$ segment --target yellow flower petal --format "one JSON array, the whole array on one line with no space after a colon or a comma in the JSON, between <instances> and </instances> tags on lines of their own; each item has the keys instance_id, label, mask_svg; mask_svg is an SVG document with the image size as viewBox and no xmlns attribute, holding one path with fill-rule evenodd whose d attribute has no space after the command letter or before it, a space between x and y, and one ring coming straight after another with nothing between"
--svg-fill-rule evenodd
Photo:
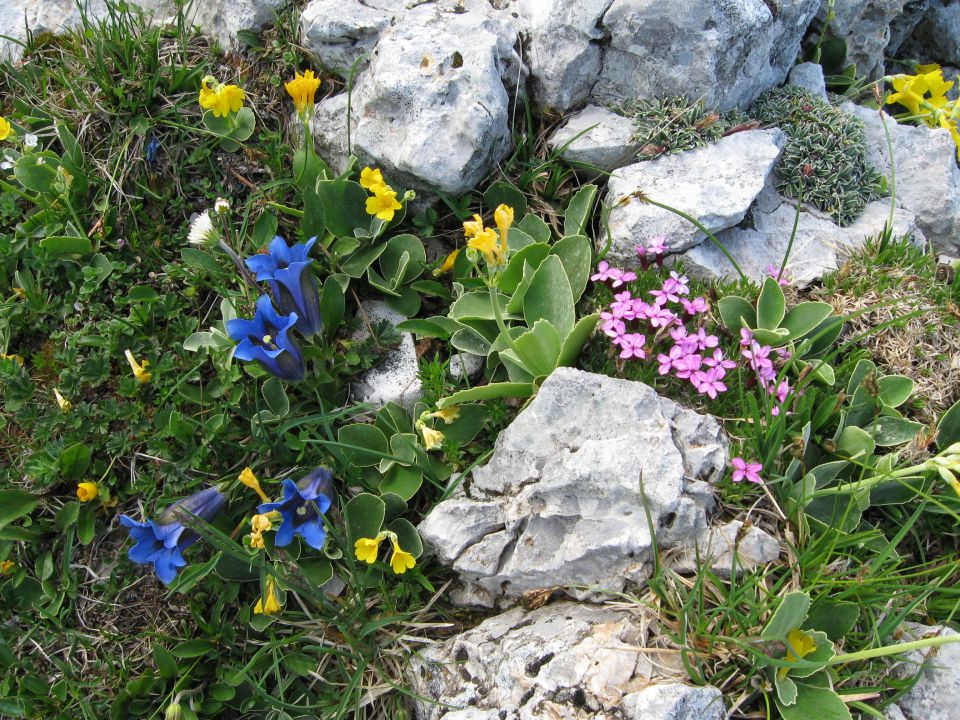
<instances>
[{"instance_id":1,"label":"yellow flower petal","mask_svg":"<svg viewBox=\"0 0 960 720\"><path fill-rule=\"evenodd\" d=\"M366 200L366 212L386 222L392 221L395 215L395 211L401 209L402 205L396 200L397 193L388 186L384 185L377 185L370 188L374 195Z\"/></svg>"},{"instance_id":2,"label":"yellow flower petal","mask_svg":"<svg viewBox=\"0 0 960 720\"><path fill-rule=\"evenodd\" d=\"M441 448L444 437L442 432L435 430L422 423L418 425L424 440L424 448L429 451Z\"/></svg>"},{"instance_id":3,"label":"yellow flower petal","mask_svg":"<svg viewBox=\"0 0 960 720\"><path fill-rule=\"evenodd\" d=\"M404 574L408 569L412 569L416 563L414 557L409 553L401 549L397 541L393 540L393 551L390 562L392 570L396 574Z\"/></svg>"},{"instance_id":4,"label":"yellow flower petal","mask_svg":"<svg viewBox=\"0 0 960 720\"><path fill-rule=\"evenodd\" d=\"M15 565L14 561L10 560L4 560L0 565L0 574L7 574Z\"/></svg>"},{"instance_id":5,"label":"yellow flower petal","mask_svg":"<svg viewBox=\"0 0 960 720\"><path fill-rule=\"evenodd\" d=\"M0 141L6 140L12 133L13 131L12 127L8 120L0 116Z\"/></svg>"},{"instance_id":6,"label":"yellow flower petal","mask_svg":"<svg viewBox=\"0 0 960 720\"><path fill-rule=\"evenodd\" d=\"M72 403L68 400L63 397L59 390L55 386L54 391L55 398L62 412L67 413L71 411L72 407Z\"/></svg>"},{"instance_id":7,"label":"yellow flower petal","mask_svg":"<svg viewBox=\"0 0 960 720\"><path fill-rule=\"evenodd\" d=\"M500 236L500 255L502 260L506 259L508 251L508 245L507 245L509 229L513 222L515 213L513 208L504 204L500 204L496 209L494 213L494 217Z\"/></svg>"},{"instance_id":8,"label":"yellow flower petal","mask_svg":"<svg viewBox=\"0 0 960 720\"><path fill-rule=\"evenodd\" d=\"M481 215L475 214L472 221L465 221L463 224L464 230L464 234L467 239L471 238L485 231Z\"/></svg>"},{"instance_id":9,"label":"yellow flower petal","mask_svg":"<svg viewBox=\"0 0 960 720\"><path fill-rule=\"evenodd\" d=\"M381 186L386 186L380 169L376 168L364 167L360 175L360 185L367 190L372 192L374 187Z\"/></svg>"},{"instance_id":10,"label":"yellow flower petal","mask_svg":"<svg viewBox=\"0 0 960 720\"><path fill-rule=\"evenodd\" d=\"M257 602L253 610L254 614L263 614L270 615L278 613L282 609L279 600L276 590L274 577L268 576L266 583L265 594Z\"/></svg>"},{"instance_id":11,"label":"yellow flower petal","mask_svg":"<svg viewBox=\"0 0 960 720\"><path fill-rule=\"evenodd\" d=\"M443 420L445 424L449 425L455 420L459 418L460 412L458 406L454 405L447 408L430 413L428 417L438 418Z\"/></svg>"},{"instance_id":12,"label":"yellow flower petal","mask_svg":"<svg viewBox=\"0 0 960 720\"><path fill-rule=\"evenodd\" d=\"M272 529L272 522L270 516L267 514L256 514L252 516L250 521L253 532L260 533L268 531Z\"/></svg>"},{"instance_id":13,"label":"yellow flower petal","mask_svg":"<svg viewBox=\"0 0 960 720\"><path fill-rule=\"evenodd\" d=\"M99 489L97 484L93 482L83 482L78 484L76 491L77 496L80 502L89 502L95 500L99 495Z\"/></svg>"},{"instance_id":14,"label":"yellow flower petal","mask_svg":"<svg viewBox=\"0 0 960 720\"><path fill-rule=\"evenodd\" d=\"M298 113L304 113L307 108L314 105L316 91L319 87L321 80L314 75L313 70L306 70L303 75L297 72L293 80L285 83L285 88L293 101Z\"/></svg>"},{"instance_id":15,"label":"yellow flower petal","mask_svg":"<svg viewBox=\"0 0 960 720\"><path fill-rule=\"evenodd\" d=\"M355 555L358 560L371 564L375 562L378 555L380 542L382 538L379 536L375 538L360 538L355 543Z\"/></svg>"},{"instance_id":16,"label":"yellow flower petal","mask_svg":"<svg viewBox=\"0 0 960 720\"><path fill-rule=\"evenodd\" d=\"M468 240L467 247L483 254L488 264L493 265L500 265L500 246L499 239L496 232L492 229L484 229L476 234Z\"/></svg>"},{"instance_id":17,"label":"yellow flower petal","mask_svg":"<svg viewBox=\"0 0 960 720\"><path fill-rule=\"evenodd\" d=\"M242 484L254 490L264 502L269 502L269 498L264 492L261 487L259 480L253 472L251 468L247 467L240 473L238 479Z\"/></svg>"},{"instance_id":18,"label":"yellow flower petal","mask_svg":"<svg viewBox=\"0 0 960 720\"><path fill-rule=\"evenodd\" d=\"M141 384L145 384L149 382L152 376L152 374L145 369L150 364L145 359L142 364L138 363L129 349L125 351L125 356L130 366L135 377Z\"/></svg>"},{"instance_id":19,"label":"yellow flower petal","mask_svg":"<svg viewBox=\"0 0 960 720\"><path fill-rule=\"evenodd\" d=\"M437 276L452 270L462 248L457 248L450 253L445 259L442 265L433 272L434 276Z\"/></svg>"}]
</instances>

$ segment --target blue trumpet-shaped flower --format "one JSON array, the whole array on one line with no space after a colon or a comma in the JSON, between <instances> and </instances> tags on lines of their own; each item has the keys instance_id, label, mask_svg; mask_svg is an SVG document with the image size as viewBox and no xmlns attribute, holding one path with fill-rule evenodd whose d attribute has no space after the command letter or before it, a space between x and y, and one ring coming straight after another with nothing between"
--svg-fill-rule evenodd
<instances>
[{"instance_id":1,"label":"blue trumpet-shaped flower","mask_svg":"<svg viewBox=\"0 0 960 720\"><path fill-rule=\"evenodd\" d=\"M299 347L290 334L298 319L298 314L280 315L274 309L269 296L263 295L257 299L254 319L231 319L226 324L227 332L237 344L233 357L246 361L257 361L267 370L276 376L287 381L296 382L303 380L306 372L305 363Z\"/></svg>"},{"instance_id":2,"label":"blue trumpet-shaped flower","mask_svg":"<svg viewBox=\"0 0 960 720\"><path fill-rule=\"evenodd\" d=\"M310 269L312 262L308 253L318 238L312 238L305 243L299 243L289 248L282 237L276 236L269 245L268 254L259 254L246 258L245 262L248 268L255 272L257 281L268 281L274 296L282 311L286 313L296 313L298 317L297 330L305 336L310 336L320 331L322 324L320 314L318 285Z\"/></svg>"},{"instance_id":3,"label":"blue trumpet-shaped flower","mask_svg":"<svg viewBox=\"0 0 960 720\"><path fill-rule=\"evenodd\" d=\"M289 545L298 533L307 544L319 551L323 548L326 538L321 516L329 509L333 496L332 475L329 470L319 467L296 483L289 478L284 480L283 487L284 493L282 501L260 504L257 512L263 514L276 511L282 516L282 522L276 533L275 546L282 547Z\"/></svg>"},{"instance_id":4,"label":"blue trumpet-shaped flower","mask_svg":"<svg viewBox=\"0 0 960 720\"><path fill-rule=\"evenodd\" d=\"M159 579L165 584L169 584L176 576L179 569L187 564L181 553L199 539L198 535L183 524L192 516L197 516L207 521L211 520L224 506L226 497L215 488L208 488L176 502L164 511L158 519L139 522L125 515L120 516L121 523L130 530L130 536L136 543L128 552L128 557L137 564L152 564Z\"/></svg>"}]
</instances>

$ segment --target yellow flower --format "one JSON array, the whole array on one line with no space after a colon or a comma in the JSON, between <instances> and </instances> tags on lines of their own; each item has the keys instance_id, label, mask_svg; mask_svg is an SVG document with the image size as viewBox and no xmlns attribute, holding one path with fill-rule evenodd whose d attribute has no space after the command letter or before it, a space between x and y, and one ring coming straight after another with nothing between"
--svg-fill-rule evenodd
<instances>
[{"instance_id":1,"label":"yellow flower","mask_svg":"<svg viewBox=\"0 0 960 720\"><path fill-rule=\"evenodd\" d=\"M921 75L926 85L927 90L931 96L927 101L935 108L941 108L947 104L946 92L953 87L954 82L945 80L939 67Z\"/></svg>"},{"instance_id":2,"label":"yellow flower","mask_svg":"<svg viewBox=\"0 0 960 720\"><path fill-rule=\"evenodd\" d=\"M455 405L447 408L430 413L428 417L438 418L443 420L445 424L449 425L455 420L459 418L459 407Z\"/></svg>"},{"instance_id":3,"label":"yellow flower","mask_svg":"<svg viewBox=\"0 0 960 720\"><path fill-rule=\"evenodd\" d=\"M442 265L433 272L434 276L437 276L450 271L453 269L455 262L462 248L457 248L446 257Z\"/></svg>"},{"instance_id":4,"label":"yellow flower","mask_svg":"<svg viewBox=\"0 0 960 720\"><path fill-rule=\"evenodd\" d=\"M392 541L393 547L393 551L390 562L391 567L395 574L402 574L415 566L415 559L411 554L401 549L396 539Z\"/></svg>"},{"instance_id":5,"label":"yellow flower","mask_svg":"<svg viewBox=\"0 0 960 720\"><path fill-rule=\"evenodd\" d=\"M306 70L302 75L297 72L293 80L285 83L285 88L291 97L298 112L303 114L307 108L313 106L316 92L319 87L321 80L314 75L313 70Z\"/></svg>"},{"instance_id":6,"label":"yellow flower","mask_svg":"<svg viewBox=\"0 0 960 720\"><path fill-rule=\"evenodd\" d=\"M916 76L898 75L891 78L890 81L896 92L889 95L886 100L887 104L899 103L905 107L914 115L921 115L919 105L924 100L924 96L928 88L925 76Z\"/></svg>"},{"instance_id":7,"label":"yellow flower","mask_svg":"<svg viewBox=\"0 0 960 720\"><path fill-rule=\"evenodd\" d=\"M789 646L784 660L787 662L796 662L800 659L813 652L816 648L816 642L811 636L798 629L794 629L789 632L787 638ZM777 671L780 678L785 677L788 672L788 668L781 668Z\"/></svg>"},{"instance_id":8,"label":"yellow flower","mask_svg":"<svg viewBox=\"0 0 960 720\"><path fill-rule=\"evenodd\" d=\"M15 296L20 300L25 300L27 296L25 289L20 287L12 287L11 289Z\"/></svg>"},{"instance_id":9,"label":"yellow flower","mask_svg":"<svg viewBox=\"0 0 960 720\"><path fill-rule=\"evenodd\" d=\"M254 490L264 502L269 502L270 498L265 493L262 489L259 480L253 472L251 468L247 467L240 473L238 479L242 484Z\"/></svg>"},{"instance_id":10,"label":"yellow flower","mask_svg":"<svg viewBox=\"0 0 960 720\"><path fill-rule=\"evenodd\" d=\"M270 514L256 514L252 516L250 521L253 532L260 533L268 531L272 529L272 523Z\"/></svg>"},{"instance_id":11,"label":"yellow flower","mask_svg":"<svg viewBox=\"0 0 960 720\"><path fill-rule=\"evenodd\" d=\"M280 612L281 608L276 590L274 577L269 576L266 581L266 593L257 602L254 608L254 614L262 614L271 615Z\"/></svg>"},{"instance_id":12,"label":"yellow flower","mask_svg":"<svg viewBox=\"0 0 960 720\"><path fill-rule=\"evenodd\" d=\"M465 237L469 239L485 231L484 228L482 219L480 215L474 214L472 221L465 221L463 224Z\"/></svg>"},{"instance_id":13,"label":"yellow flower","mask_svg":"<svg viewBox=\"0 0 960 720\"><path fill-rule=\"evenodd\" d=\"M373 169L366 167L361 171L360 178L360 185L369 191L373 192L373 188L386 185L383 178L381 170L377 168Z\"/></svg>"},{"instance_id":14,"label":"yellow flower","mask_svg":"<svg viewBox=\"0 0 960 720\"><path fill-rule=\"evenodd\" d=\"M124 353L135 377L141 384L147 384L153 375L145 369L150 363L145 359L142 364L138 363L129 349Z\"/></svg>"},{"instance_id":15,"label":"yellow flower","mask_svg":"<svg viewBox=\"0 0 960 720\"><path fill-rule=\"evenodd\" d=\"M4 560L0 565L0 574L7 574L15 565L14 561L10 560Z\"/></svg>"},{"instance_id":16,"label":"yellow flower","mask_svg":"<svg viewBox=\"0 0 960 720\"><path fill-rule=\"evenodd\" d=\"M89 502L95 500L99 495L99 489L97 484L93 482L83 482L78 484L76 491L78 499L82 502Z\"/></svg>"},{"instance_id":17,"label":"yellow flower","mask_svg":"<svg viewBox=\"0 0 960 720\"><path fill-rule=\"evenodd\" d=\"M12 360L18 363L22 367L24 364L23 358L21 356L14 354L8 354L0 353L0 359L8 360Z\"/></svg>"},{"instance_id":18,"label":"yellow flower","mask_svg":"<svg viewBox=\"0 0 960 720\"><path fill-rule=\"evenodd\" d=\"M954 142L957 148L957 153L959 159L960 157L960 129L958 129L960 122L956 119L945 114L941 114L939 120L941 126L949 131ZM959 102L954 110L955 115L960 109L960 104Z\"/></svg>"},{"instance_id":19,"label":"yellow flower","mask_svg":"<svg viewBox=\"0 0 960 720\"><path fill-rule=\"evenodd\" d=\"M422 423L418 423L418 427L423 437L424 443L424 448L428 451L438 449L442 446L442 442L444 438L444 434L427 426L427 425L421 422Z\"/></svg>"},{"instance_id":20,"label":"yellow flower","mask_svg":"<svg viewBox=\"0 0 960 720\"><path fill-rule=\"evenodd\" d=\"M493 229L484 229L476 234L468 240L467 247L470 249L481 252L489 265L499 265L501 249L497 234Z\"/></svg>"},{"instance_id":21,"label":"yellow flower","mask_svg":"<svg viewBox=\"0 0 960 720\"><path fill-rule=\"evenodd\" d=\"M72 409L72 403L63 397L58 389L59 388L54 387L54 392L56 400L62 412L67 413Z\"/></svg>"},{"instance_id":22,"label":"yellow flower","mask_svg":"<svg viewBox=\"0 0 960 720\"><path fill-rule=\"evenodd\" d=\"M504 204L500 204L496 209L494 213L494 219L500 234L500 250L501 258L506 259L508 251L507 241L509 229L513 222L515 213L513 208Z\"/></svg>"},{"instance_id":23,"label":"yellow flower","mask_svg":"<svg viewBox=\"0 0 960 720\"><path fill-rule=\"evenodd\" d=\"M6 140L13 132L11 124L4 118L0 116L0 141Z\"/></svg>"},{"instance_id":24,"label":"yellow flower","mask_svg":"<svg viewBox=\"0 0 960 720\"><path fill-rule=\"evenodd\" d=\"M376 185L369 188L374 195L366 200L366 212L384 221L389 222L394 218L395 211L401 209L402 205L396 201L396 192L386 185Z\"/></svg>"},{"instance_id":25,"label":"yellow flower","mask_svg":"<svg viewBox=\"0 0 960 720\"><path fill-rule=\"evenodd\" d=\"M199 103L203 109L212 111L215 117L225 117L231 113L235 113L239 111L246 96L243 90L235 85L225 85L217 82L213 77L208 75L202 79L199 95Z\"/></svg>"},{"instance_id":26,"label":"yellow flower","mask_svg":"<svg viewBox=\"0 0 960 720\"><path fill-rule=\"evenodd\" d=\"M355 555L358 560L371 564L375 562L378 555L380 542L384 538L382 533L373 538L360 538L355 543Z\"/></svg>"}]
</instances>

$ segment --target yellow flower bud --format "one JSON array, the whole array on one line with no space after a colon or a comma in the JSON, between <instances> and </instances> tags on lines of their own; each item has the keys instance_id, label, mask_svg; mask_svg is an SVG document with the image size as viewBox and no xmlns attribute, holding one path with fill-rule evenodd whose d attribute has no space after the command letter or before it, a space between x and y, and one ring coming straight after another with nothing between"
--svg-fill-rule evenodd
<instances>
[{"instance_id":1,"label":"yellow flower bud","mask_svg":"<svg viewBox=\"0 0 960 720\"><path fill-rule=\"evenodd\" d=\"M135 377L141 384L145 384L149 382L152 376L152 374L145 369L150 363L145 359L142 364L138 363L129 349L124 353L127 360Z\"/></svg>"},{"instance_id":2,"label":"yellow flower bud","mask_svg":"<svg viewBox=\"0 0 960 720\"><path fill-rule=\"evenodd\" d=\"M54 392L55 398L62 412L67 413L71 411L72 407L72 403L68 400L63 397L58 388L54 387Z\"/></svg>"},{"instance_id":3,"label":"yellow flower bud","mask_svg":"<svg viewBox=\"0 0 960 720\"><path fill-rule=\"evenodd\" d=\"M278 613L282 608L276 590L274 576L268 576L264 595L258 600L253 610L254 614L263 614L270 615Z\"/></svg>"},{"instance_id":4,"label":"yellow flower bud","mask_svg":"<svg viewBox=\"0 0 960 720\"><path fill-rule=\"evenodd\" d=\"M264 502L269 502L269 498L264 492L261 487L258 479L253 472L248 466L240 474L238 480L244 485L254 490Z\"/></svg>"}]
</instances>

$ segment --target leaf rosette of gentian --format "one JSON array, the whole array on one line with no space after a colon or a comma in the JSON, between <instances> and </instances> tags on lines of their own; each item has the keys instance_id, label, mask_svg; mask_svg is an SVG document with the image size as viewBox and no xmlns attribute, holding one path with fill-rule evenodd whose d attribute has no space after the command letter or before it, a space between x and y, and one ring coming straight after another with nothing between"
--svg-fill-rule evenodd
<instances>
[{"instance_id":1,"label":"leaf rosette of gentian","mask_svg":"<svg viewBox=\"0 0 960 720\"><path fill-rule=\"evenodd\" d=\"M319 291L316 280L310 270L312 263L308 253L318 238L314 237L303 243L299 243L289 247L282 237L276 236L269 245L267 254L254 255L245 259L245 265L256 274L257 281L267 281L280 308L286 314L295 313L298 318L296 329L306 337L321 331L322 323L320 312Z\"/></svg>"},{"instance_id":2,"label":"leaf rosette of gentian","mask_svg":"<svg viewBox=\"0 0 960 720\"><path fill-rule=\"evenodd\" d=\"M269 296L263 295L257 301L254 319L232 319L226 322L227 332L237 345L234 351L234 357L246 361L256 361L266 370L281 379L296 383L304 379L306 372L305 363L299 347L290 334L299 319L297 314L281 315L274 310Z\"/></svg>"},{"instance_id":3,"label":"leaf rosette of gentian","mask_svg":"<svg viewBox=\"0 0 960 720\"><path fill-rule=\"evenodd\" d=\"M162 513L158 519L139 522L125 515L120 516L120 523L128 528L135 544L128 552L128 557L134 562L140 564L152 564L159 579L165 584L172 582L180 568L188 564L182 555L183 551L197 541L200 536L183 524L194 515L208 522L218 514L225 504L226 498L217 488L207 488L175 502Z\"/></svg>"},{"instance_id":4,"label":"leaf rosette of gentian","mask_svg":"<svg viewBox=\"0 0 960 720\"><path fill-rule=\"evenodd\" d=\"M306 544L317 550L322 550L326 540L326 532L323 526L322 516L331 506L333 494L332 473L324 468L317 468L298 482L288 478L283 481L283 498L279 501L261 504L257 509L258 513L265 514L274 511L280 513L282 520L274 541L276 547L287 547L292 542L295 535L300 535Z\"/></svg>"}]
</instances>

